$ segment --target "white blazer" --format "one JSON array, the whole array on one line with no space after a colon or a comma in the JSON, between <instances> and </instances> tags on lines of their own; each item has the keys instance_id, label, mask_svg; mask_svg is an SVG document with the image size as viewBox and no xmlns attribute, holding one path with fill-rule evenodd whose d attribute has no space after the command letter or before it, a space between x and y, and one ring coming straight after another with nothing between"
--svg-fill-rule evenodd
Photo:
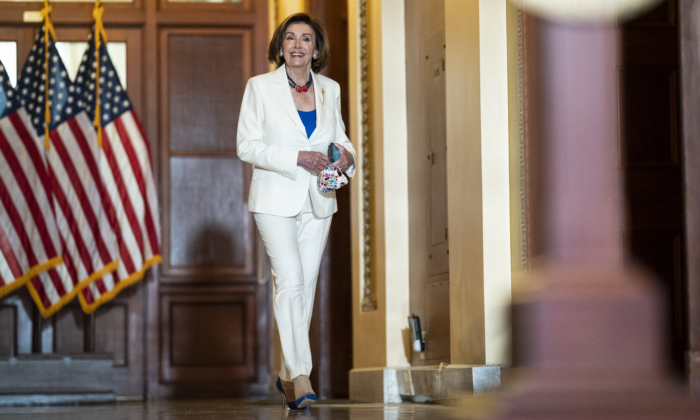
<instances>
[{"instance_id":1,"label":"white blazer","mask_svg":"<svg viewBox=\"0 0 700 420\"><path fill-rule=\"evenodd\" d=\"M275 71L249 79L244 94L240 113L237 134L237 151L239 159L254 165L248 203L248 211L286 217L295 216L302 210L306 197L310 195L315 216L322 218L328 217L337 211L335 192L322 194L317 184L317 175L297 165L298 151L314 151L327 154L330 143L336 142L341 145L356 158L355 150L345 133L340 107L340 88L338 83L322 75L312 73L315 92L316 116L316 128L309 139L296 107L287 80L285 65ZM356 169L354 163L346 172L347 176L353 177Z\"/></svg>"}]
</instances>

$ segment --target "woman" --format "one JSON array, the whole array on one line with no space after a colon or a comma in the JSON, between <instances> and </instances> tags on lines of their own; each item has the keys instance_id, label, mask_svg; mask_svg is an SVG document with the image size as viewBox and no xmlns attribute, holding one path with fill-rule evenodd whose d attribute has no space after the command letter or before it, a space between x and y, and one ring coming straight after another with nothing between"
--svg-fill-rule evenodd
<instances>
[{"instance_id":1,"label":"woman","mask_svg":"<svg viewBox=\"0 0 700 420\"><path fill-rule=\"evenodd\" d=\"M317 175L329 164L328 149L333 142L342 156L332 164L352 177L355 171L355 150L346 135L340 108L340 89L338 83L318 73L325 68L329 60L329 44L327 35L321 24L304 13L290 15L276 30L270 43L268 59L279 66L276 71L250 78L245 91L238 124L237 147L239 159L254 165L248 204L254 217L271 262L275 288L274 307L282 348L282 367L276 386L291 408L306 408L317 400L309 380L312 364L308 334L318 272L333 213L337 211L335 193L322 193L317 185Z\"/></svg>"}]
</instances>

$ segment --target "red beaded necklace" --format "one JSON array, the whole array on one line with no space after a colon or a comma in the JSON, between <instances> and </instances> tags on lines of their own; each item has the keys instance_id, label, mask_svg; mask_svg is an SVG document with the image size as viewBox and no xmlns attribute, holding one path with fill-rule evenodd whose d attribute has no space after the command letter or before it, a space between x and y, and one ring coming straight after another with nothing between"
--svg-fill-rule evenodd
<instances>
[{"instance_id":1,"label":"red beaded necklace","mask_svg":"<svg viewBox=\"0 0 700 420\"><path fill-rule=\"evenodd\" d=\"M305 85L301 86L297 85L291 78L288 73L287 76L290 87L294 88L297 92L307 92L313 81L311 71L308 82Z\"/></svg>"}]
</instances>

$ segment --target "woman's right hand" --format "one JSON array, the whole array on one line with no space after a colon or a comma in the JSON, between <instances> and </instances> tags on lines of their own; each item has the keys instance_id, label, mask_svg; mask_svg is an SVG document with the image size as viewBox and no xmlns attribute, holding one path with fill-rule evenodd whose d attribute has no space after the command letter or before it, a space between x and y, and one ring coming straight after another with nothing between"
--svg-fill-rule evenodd
<instances>
[{"instance_id":1,"label":"woman's right hand","mask_svg":"<svg viewBox=\"0 0 700 420\"><path fill-rule=\"evenodd\" d=\"M329 163L329 158L325 154L317 152L305 151L300 151L298 154L297 165L302 167L312 172L319 173L323 171Z\"/></svg>"}]
</instances>

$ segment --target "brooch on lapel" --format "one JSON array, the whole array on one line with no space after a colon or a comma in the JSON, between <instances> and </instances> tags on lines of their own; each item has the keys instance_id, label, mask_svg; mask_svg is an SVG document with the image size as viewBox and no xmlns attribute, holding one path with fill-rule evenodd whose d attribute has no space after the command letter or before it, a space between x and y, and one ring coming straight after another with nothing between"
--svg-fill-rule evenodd
<instances>
[{"instance_id":1,"label":"brooch on lapel","mask_svg":"<svg viewBox=\"0 0 700 420\"><path fill-rule=\"evenodd\" d=\"M322 90L322 105L325 105L325 91L323 87Z\"/></svg>"}]
</instances>

